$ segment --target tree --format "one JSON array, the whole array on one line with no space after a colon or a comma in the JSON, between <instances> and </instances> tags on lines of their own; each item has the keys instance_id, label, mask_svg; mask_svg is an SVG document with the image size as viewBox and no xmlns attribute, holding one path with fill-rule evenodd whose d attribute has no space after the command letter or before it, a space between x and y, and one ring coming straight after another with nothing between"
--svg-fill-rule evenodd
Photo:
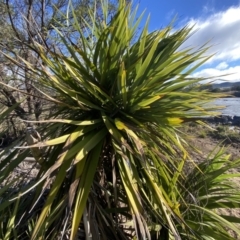
<instances>
[{"instance_id":1,"label":"tree","mask_svg":"<svg viewBox=\"0 0 240 240\"><path fill-rule=\"evenodd\" d=\"M239 218L231 218L214 212L219 208L239 207L239 189L232 185L231 178L234 174L224 174L230 169L239 165L240 160L230 162L221 152L207 158L205 162L189 169L190 153L186 150L187 142L179 132L178 127L189 121L196 122L199 117L214 115L213 108L206 103L220 96L192 88L187 92L186 87L202 80L189 77L199 64L199 59L203 63L209 58L203 58L206 48L194 50L190 49L178 50L192 30L186 27L173 32L172 26L149 33L147 23L138 37L134 42L139 22L136 18L137 10L131 12L131 6L120 0L116 14L111 18L107 13L107 5L103 3L103 18L100 22L92 12L90 22L85 22L88 32L79 27L79 19L74 18L73 25L79 35L80 48L60 30L55 30L64 47L64 51L56 52L40 45L36 41L35 46L45 67L40 69L31 62L26 63L28 70L39 78L43 88L54 92L54 100L50 94L45 94L48 99L56 103L56 110L47 121L37 121L42 125L37 128L44 141L28 147L23 146L20 153L16 149L0 162L0 178L9 181L0 193L3 200L0 206L0 221L4 223L3 236L22 237L27 234L33 239L57 239L70 233L70 239L81 233L83 223L86 239L220 239L232 239L225 228L240 232L233 222L239 222ZM11 190L15 183L10 174L19 163L23 161L33 147L46 147L45 161L41 161L40 170L34 181L23 185L17 184L18 189ZM7 170L1 167L9 163Z\"/></svg>"},{"instance_id":2,"label":"tree","mask_svg":"<svg viewBox=\"0 0 240 240\"><path fill-rule=\"evenodd\" d=\"M54 35L54 27L58 27L63 33L74 41L76 31L71 25L74 16L69 11L68 20L68 24L64 13L67 11L69 0L56 0L52 1L46 0L1 0L0 7L1 14L0 21L1 25L0 42L0 50L4 53L10 55L18 61L20 60L21 64L17 65L10 62L1 54L0 58L1 62L1 81L7 84L1 88L0 92L1 96L1 104L10 107L26 96L26 101L23 101L18 107L19 111L15 114L22 119L28 120L39 119L39 117L44 110L43 105L48 107L52 105L45 101L39 90L42 90L38 81L38 77L28 70L24 62L30 62L36 67L40 68L42 63L36 48L33 47L36 42L47 49L53 51L57 51L61 48L60 43ZM72 2L76 13L81 21L87 21L89 17L88 9L95 9L99 9L99 1L95 2L90 0L76 0ZM109 1L109 7L113 12L115 1ZM17 89L21 90L21 93L14 91ZM101 17L101 13L98 11L98 16ZM6 85L12 86L15 90L7 86Z\"/></svg>"}]
</instances>

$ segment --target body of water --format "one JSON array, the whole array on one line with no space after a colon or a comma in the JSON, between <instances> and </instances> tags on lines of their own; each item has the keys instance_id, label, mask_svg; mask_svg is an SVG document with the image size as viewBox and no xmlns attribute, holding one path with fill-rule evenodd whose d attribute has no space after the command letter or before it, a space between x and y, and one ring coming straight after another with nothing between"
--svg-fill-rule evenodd
<instances>
[{"instance_id":1,"label":"body of water","mask_svg":"<svg viewBox=\"0 0 240 240\"><path fill-rule=\"evenodd\" d=\"M225 106L225 109L221 109L222 114L227 115L236 116L240 116L240 98L219 98L221 99L217 99L214 103L217 105L221 106Z\"/></svg>"}]
</instances>

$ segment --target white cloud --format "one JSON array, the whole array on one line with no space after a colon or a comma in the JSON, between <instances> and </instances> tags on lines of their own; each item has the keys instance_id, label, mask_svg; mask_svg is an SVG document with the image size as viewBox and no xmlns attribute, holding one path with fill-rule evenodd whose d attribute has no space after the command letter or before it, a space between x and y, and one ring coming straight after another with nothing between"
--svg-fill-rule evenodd
<instances>
[{"instance_id":1,"label":"white cloud","mask_svg":"<svg viewBox=\"0 0 240 240\"><path fill-rule=\"evenodd\" d=\"M208 68L206 68L197 72L193 74L193 77L200 77L209 78L209 80L215 80L222 79L230 81L240 81L240 66L236 66L234 67L230 67L226 69ZM214 77L214 78L211 77L215 76Z\"/></svg>"},{"instance_id":2,"label":"white cloud","mask_svg":"<svg viewBox=\"0 0 240 240\"><path fill-rule=\"evenodd\" d=\"M225 62L223 62L219 63L216 67L216 69L222 70L226 69L229 65Z\"/></svg>"},{"instance_id":3,"label":"white cloud","mask_svg":"<svg viewBox=\"0 0 240 240\"><path fill-rule=\"evenodd\" d=\"M214 4L214 0L210 0L212 1L208 1L207 4L206 3L203 7L203 12L206 13L214 12L215 11Z\"/></svg>"},{"instance_id":4,"label":"white cloud","mask_svg":"<svg viewBox=\"0 0 240 240\"><path fill-rule=\"evenodd\" d=\"M215 13L203 19L192 19L188 21L188 25L193 26L194 24L194 31L196 31L186 42L183 47L197 47L201 46L210 40L210 45L213 45L207 54L215 54L207 63L211 63L217 60L226 62L235 61L240 59L240 32L239 28L240 24L240 6L230 8L224 11Z\"/></svg>"},{"instance_id":5,"label":"white cloud","mask_svg":"<svg viewBox=\"0 0 240 240\"><path fill-rule=\"evenodd\" d=\"M224 11L218 12L214 12L214 9L211 9L209 4L209 6L204 6L203 11L209 15L203 17L205 18L191 19L186 23L190 26L193 26L193 35L184 43L183 48L188 47L198 47L203 45L208 42L211 47L206 53L207 56L214 54L214 56L204 64L205 69L203 69L193 74L192 76L199 77L204 77L210 80L216 80L223 79L229 81L240 81L240 12L240 6L230 7Z\"/></svg>"}]
</instances>

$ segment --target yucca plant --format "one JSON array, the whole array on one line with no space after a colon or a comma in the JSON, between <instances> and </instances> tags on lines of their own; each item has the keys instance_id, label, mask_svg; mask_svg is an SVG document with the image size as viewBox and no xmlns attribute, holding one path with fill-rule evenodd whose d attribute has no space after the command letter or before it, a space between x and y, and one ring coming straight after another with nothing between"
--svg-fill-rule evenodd
<instances>
[{"instance_id":1,"label":"yucca plant","mask_svg":"<svg viewBox=\"0 0 240 240\"><path fill-rule=\"evenodd\" d=\"M199 182L193 185L187 183L200 174L206 183L213 172L204 173L205 169L193 163L193 171L185 179L184 172L185 163L191 158L185 148L187 144L176 129L185 122L197 121L204 116L214 115L216 110L207 103L220 95L187 88L204 79L191 77L191 73L209 58L203 56L208 48L204 46L196 50L180 48L191 32L191 28L186 27L175 31L170 27L148 33L148 21L139 34L138 29L141 17L136 20L137 9L131 11L131 5L120 0L117 12L114 16L108 16L107 1L102 2L103 21L97 21L96 12L90 12L92 22L85 22L85 29L77 23L80 16L75 16L74 27L79 36L79 42L75 42L56 29L55 30L64 45L62 51L49 52L36 43L35 47L44 64L41 69L21 60L37 78L46 92L42 92L43 96L54 104L54 113L47 119L39 122L38 131L43 139L40 143L27 147L23 147L20 154L16 159L17 149L5 159L0 174L6 180L18 163L22 162L32 147L40 147L45 149L39 172L34 180L20 187L9 196L2 194L3 201L0 206L0 220L4 220L10 212L12 221L4 228L10 240L19 234L27 239L63 239L70 233L70 239L81 238L83 228L86 239L197 239L200 235L204 239L217 239L210 231L223 227L222 219L210 214L205 218L197 216L203 212L209 213L210 206L189 201ZM202 203L207 200L207 192L194 197ZM230 218L225 218L225 224L237 232ZM197 224L208 230L202 236L198 233ZM238 194L234 207L239 207ZM15 227L11 233L9 226ZM198 213L194 220L194 211ZM210 181L208 188L213 188ZM22 64L12 59L17 64Z\"/></svg>"},{"instance_id":2,"label":"yucca plant","mask_svg":"<svg viewBox=\"0 0 240 240\"><path fill-rule=\"evenodd\" d=\"M235 210L240 211L240 196L238 183L240 175L235 169L239 168L240 159L230 160L230 155L226 155L223 148L220 148L216 153L216 149L208 155L206 159L197 165L197 168L192 168L190 172L185 179L181 181L183 188L181 191L181 199L188 204L181 204L181 212L183 213L183 217L187 224L191 229L190 236L187 237L191 239L239 239L240 235L239 227L240 219L239 217L228 215L227 212ZM183 231L183 240L186 236L186 231ZM230 234L231 230L236 231Z\"/></svg>"}]
</instances>

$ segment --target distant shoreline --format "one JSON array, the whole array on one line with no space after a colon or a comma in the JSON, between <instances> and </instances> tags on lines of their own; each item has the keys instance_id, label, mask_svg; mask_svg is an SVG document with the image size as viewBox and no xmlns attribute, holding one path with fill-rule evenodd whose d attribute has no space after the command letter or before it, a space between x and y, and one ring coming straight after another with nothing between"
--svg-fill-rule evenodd
<instances>
[{"instance_id":1,"label":"distant shoreline","mask_svg":"<svg viewBox=\"0 0 240 240\"><path fill-rule=\"evenodd\" d=\"M221 98L240 98L240 91L230 91L226 92L222 91L217 93L222 93L227 95L223 97L219 97Z\"/></svg>"}]
</instances>

